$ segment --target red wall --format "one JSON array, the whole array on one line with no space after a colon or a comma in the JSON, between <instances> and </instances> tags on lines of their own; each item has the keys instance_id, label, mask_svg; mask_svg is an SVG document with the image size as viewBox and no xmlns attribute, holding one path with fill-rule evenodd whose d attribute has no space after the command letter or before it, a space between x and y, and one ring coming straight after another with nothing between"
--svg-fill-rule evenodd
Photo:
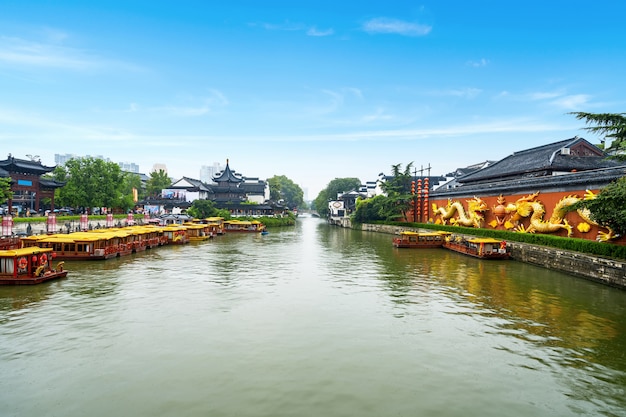
<instances>
[{"instance_id":1,"label":"red wall","mask_svg":"<svg viewBox=\"0 0 626 417\"><path fill-rule=\"evenodd\" d=\"M531 225L532 211L528 217L521 217L512 212L508 212L500 216L501 222L511 222L515 227L508 228L503 224L490 225L496 219L496 214L499 196L486 196L476 195L487 205L487 210L482 212L484 219L482 223L482 228L515 231L527 230ZM599 233L609 232L606 228L596 226L585 221L577 212L573 211L566 214L561 222L567 221L572 228L571 237L593 240L597 240ZM585 190L580 191L548 193L539 193L532 201L541 203L544 208L543 222L549 222L556 206L562 198L573 196L584 199ZM439 207L448 207L448 199L429 199L428 206L428 222L442 223L442 215L434 213L433 204ZM532 194L513 194L511 195L502 195L504 206L515 204L518 200L532 196ZM460 202L469 218L468 202L471 198L452 198L450 203ZM564 228L548 234L567 237L568 233ZM626 238L610 240L613 243L626 244ZM582 222L590 226L588 231L584 230L584 225L579 229ZM422 198L420 204L422 217L424 204ZM413 213L409 212L408 218L413 220ZM460 218L457 211L452 218ZM599 190L592 190L596 195ZM543 233L538 230L534 233ZM446 224L450 224L449 220Z\"/></svg>"}]
</instances>

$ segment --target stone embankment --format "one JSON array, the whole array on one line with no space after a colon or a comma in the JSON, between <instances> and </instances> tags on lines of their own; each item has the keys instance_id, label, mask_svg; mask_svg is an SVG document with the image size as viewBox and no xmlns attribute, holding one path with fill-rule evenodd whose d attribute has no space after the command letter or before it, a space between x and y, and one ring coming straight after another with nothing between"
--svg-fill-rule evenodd
<instances>
[{"instance_id":1,"label":"stone embankment","mask_svg":"<svg viewBox=\"0 0 626 417\"><path fill-rule=\"evenodd\" d=\"M626 290L626 261L600 257L549 247L516 242L506 242L512 259L567 273L614 287ZM408 227L368 224L363 224L361 230L392 234L398 234L404 230L416 230Z\"/></svg>"}]
</instances>

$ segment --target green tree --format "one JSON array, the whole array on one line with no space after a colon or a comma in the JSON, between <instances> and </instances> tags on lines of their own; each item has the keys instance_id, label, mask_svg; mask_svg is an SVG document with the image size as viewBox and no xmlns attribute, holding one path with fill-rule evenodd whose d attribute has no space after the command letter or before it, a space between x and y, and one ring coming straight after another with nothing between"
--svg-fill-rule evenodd
<instances>
[{"instance_id":1,"label":"green tree","mask_svg":"<svg viewBox=\"0 0 626 417\"><path fill-rule=\"evenodd\" d=\"M122 200L121 207L126 211L133 208L136 204L135 197L140 201L143 197L143 188L141 179L139 175L129 172L123 172L122 175L123 180L122 183Z\"/></svg>"},{"instance_id":2,"label":"green tree","mask_svg":"<svg viewBox=\"0 0 626 417\"><path fill-rule=\"evenodd\" d=\"M118 164L90 157L69 160L65 165L56 167L53 174L55 180L65 182L65 186L57 190L58 194L57 200L60 205L75 207L98 207L125 208L124 194L125 176Z\"/></svg>"},{"instance_id":3,"label":"green tree","mask_svg":"<svg viewBox=\"0 0 626 417\"><path fill-rule=\"evenodd\" d=\"M382 195L380 195L367 199L357 199L355 212L351 217L351 222L358 224L362 224L376 221L387 220L388 215L387 210L388 202L388 198Z\"/></svg>"},{"instance_id":4,"label":"green tree","mask_svg":"<svg viewBox=\"0 0 626 417\"><path fill-rule=\"evenodd\" d=\"M5 202L12 197L13 194L11 190L11 178L9 177L0 177L0 203L4 203Z\"/></svg>"},{"instance_id":5,"label":"green tree","mask_svg":"<svg viewBox=\"0 0 626 417\"><path fill-rule=\"evenodd\" d=\"M296 184L290 179L283 175L268 178L268 183L270 187L270 197L272 200L277 202L283 200L285 205L290 209L297 208L303 206L304 202L303 198L304 194L300 186Z\"/></svg>"},{"instance_id":6,"label":"green tree","mask_svg":"<svg viewBox=\"0 0 626 417\"><path fill-rule=\"evenodd\" d=\"M590 218L597 223L610 229L617 234L622 236L626 234L626 177L622 177L603 188L594 199L587 200L583 200L574 205L572 209L587 208L591 214Z\"/></svg>"},{"instance_id":7,"label":"green tree","mask_svg":"<svg viewBox=\"0 0 626 417\"><path fill-rule=\"evenodd\" d=\"M626 113L597 113L575 112L570 112L579 120L585 120L587 125L596 125L584 128L586 130L601 135L612 140L611 145L604 150L610 153L615 153L614 158L621 160L626 160L626 127Z\"/></svg>"},{"instance_id":8,"label":"green tree","mask_svg":"<svg viewBox=\"0 0 626 417\"><path fill-rule=\"evenodd\" d=\"M335 178L320 192L314 201L315 209L321 217L328 217L328 202L337 199L338 194L351 191L356 190L360 187L361 181L357 178L351 177L353 178Z\"/></svg>"},{"instance_id":9,"label":"green tree","mask_svg":"<svg viewBox=\"0 0 626 417\"><path fill-rule=\"evenodd\" d=\"M216 208L215 203L210 200L194 200L191 206L187 211L188 214L194 218L203 219L210 217L223 217L226 219L230 217L229 211L225 209L220 209Z\"/></svg>"},{"instance_id":10,"label":"green tree","mask_svg":"<svg viewBox=\"0 0 626 417\"><path fill-rule=\"evenodd\" d=\"M413 196L411 193L411 186L412 178L411 171L413 167L413 162L407 164L403 172L401 164L392 165L392 176L380 185L383 190L387 195L388 201L387 207L391 218L402 216L403 220L408 222L407 213L412 207Z\"/></svg>"},{"instance_id":11,"label":"green tree","mask_svg":"<svg viewBox=\"0 0 626 417\"><path fill-rule=\"evenodd\" d=\"M157 171L150 172L150 177L146 183L146 191L147 195L153 197L157 197L161 195L162 190L171 186L172 182L164 170Z\"/></svg>"}]
</instances>

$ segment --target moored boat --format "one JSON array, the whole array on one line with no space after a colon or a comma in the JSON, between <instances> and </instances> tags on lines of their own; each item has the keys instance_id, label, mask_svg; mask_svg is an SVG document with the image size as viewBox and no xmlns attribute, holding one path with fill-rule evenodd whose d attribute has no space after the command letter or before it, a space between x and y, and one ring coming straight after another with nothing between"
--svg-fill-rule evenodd
<instances>
[{"instance_id":1,"label":"moored boat","mask_svg":"<svg viewBox=\"0 0 626 417\"><path fill-rule=\"evenodd\" d=\"M17 236L7 236L5 237L0 237L0 250L19 249L21 246L20 238Z\"/></svg>"},{"instance_id":2,"label":"moored boat","mask_svg":"<svg viewBox=\"0 0 626 417\"><path fill-rule=\"evenodd\" d=\"M251 221L233 220L224 221L224 230L226 233L233 232L254 233L261 232L266 230L266 226L262 223L255 220Z\"/></svg>"},{"instance_id":3,"label":"moored boat","mask_svg":"<svg viewBox=\"0 0 626 417\"><path fill-rule=\"evenodd\" d=\"M450 234L446 232L430 232L408 231L402 231L399 236L393 238L392 242L394 247L399 248L435 248L442 247L446 237Z\"/></svg>"},{"instance_id":4,"label":"moored boat","mask_svg":"<svg viewBox=\"0 0 626 417\"><path fill-rule=\"evenodd\" d=\"M442 247L467 255L483 259L509 259L509 253L507 250L507 245L505 241L491 238L476 238L478 237L467 238L460 236L448 236Z\"/></svg>"},{"instance_id":5,"label":"moored boat","mask_svg":"<svg viewBox=\"0 0 626 417\"><path fill-rule=\"evenodd\" d=\"M171 225L163 226L162 228L164 236L168 239L168 244L185 244L189 243L189 236L187 227L182 225L172 224Z\"/></svg>"},{"instance_id":6,"label":"moored boat","mask_svg":"<svg viewBox=\"0 0 626 417\"><path fill-rule=\"evenodd\" d=\"M63 262L58 262L56 266L52 266L55 255L51 248L32 247L7 250L0 250L0 285L31 285L58 278L62 278L66 277L68 272L63 267Z\"/></svg>"},{"instance_id":7,"label":"moored boat","mask_svg":"<svg viewBox=\"0 0 626 417\"><path fill-rule=\"evenodd\" d=\"M209 228L208 224L188 222L183 224L187 229L188 237L190 241L202 241L207 240L211 237Z\"/></svg>"}]
</instances>

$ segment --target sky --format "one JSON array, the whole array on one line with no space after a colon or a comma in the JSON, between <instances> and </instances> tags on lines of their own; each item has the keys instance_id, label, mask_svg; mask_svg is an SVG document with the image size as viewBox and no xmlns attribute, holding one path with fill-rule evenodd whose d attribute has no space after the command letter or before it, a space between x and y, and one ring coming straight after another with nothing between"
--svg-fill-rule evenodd
<instances>
[{"instance_id":1,"label":"sky","mask_svg":"<svg viewBox=\"0 0 626 417\"><path fill-rule=\"evenodd\" d=\"M626 1L528 0L523 2L455 0L320 1L163 1L1 0L0 9L0 150L19 158L39 157L44 165L55 166L54 154L100 155L114 162L135 162L147 175L155 164L165 164L170 177L200 178L200 166L229 161L230 168L245 176L266 179L279 174L288 177L305 191L305 198L313 199L335 178L357 177L364 183L391 172L392 165L431 167L430 175L442 175L485 160L499 160L517 151L578 136L597 144L601 138L584 130L585 124L570 112L617 113L626 112L626 28L623 24Z\"/></svg>"}]
</instances>

